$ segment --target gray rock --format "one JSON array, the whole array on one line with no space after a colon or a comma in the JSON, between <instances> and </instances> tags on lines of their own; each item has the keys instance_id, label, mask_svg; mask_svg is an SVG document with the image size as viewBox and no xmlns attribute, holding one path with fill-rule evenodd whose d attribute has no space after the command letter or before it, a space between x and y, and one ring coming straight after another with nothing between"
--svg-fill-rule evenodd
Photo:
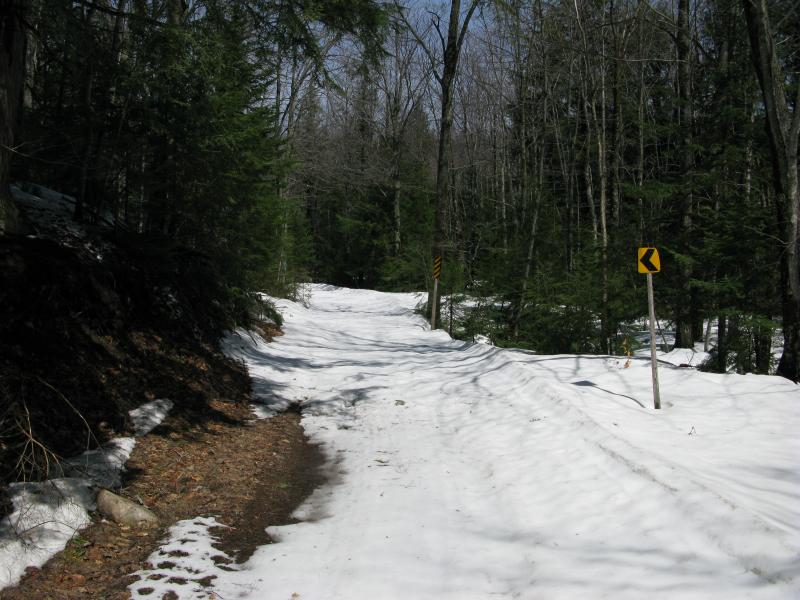
<instances>
[{"instance_id":1,"label":"gray rock","mask_svg":"<svg viewBox=\"0 0 800 600\"><path fill-rule=\"evenodd\" d=\"M97 497L97 507L99 512L104 516L111 519L119 524L133 527L148 528L157 526L159 522L158 518L152 511L147 508L102 488Z\"/></svg>"}]
</instances>

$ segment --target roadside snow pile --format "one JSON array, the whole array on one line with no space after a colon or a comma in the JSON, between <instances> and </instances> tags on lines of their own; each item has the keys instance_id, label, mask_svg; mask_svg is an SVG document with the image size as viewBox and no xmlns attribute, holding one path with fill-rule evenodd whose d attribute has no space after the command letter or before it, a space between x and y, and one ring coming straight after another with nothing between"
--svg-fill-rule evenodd
<instances>
[{"instance_id":1,"label":"roadside snow pile","mask_svg":"<svg viewBox=\"0 0 800 600\"><path fill-rule=\"evenodd\" d=\"M105 488L115 488L119 486L121 473L135 445L135 439L131 437L113 439L101 447L83 453L79 456L63 461L59 466L63 470L62 474L71 477L82 477L91 481L94 486ZM129 411L134 429L134 437L144 436L161 423L173 406L172 401L167 399L158 399Z\"/></svg>"},{"instance_id":2,"label":"roadside snow pile","mask_svg":"<svg viewBox=\"0 0 800 600\"><path fill-rule=\"evenodd\" d=\"M698 344L699 348L676 348L666 353L659 353L658 357L659 361L663 361L676 366L684 366L699 367L710 357L709 353L702 350L702 344Z\"/></svg>"},{"instance_id":3,"label":"roadside snow pile","mask_svg":"<svg viewBox=\"0 0 800 600\"><path fill-rule=\"evenodd\" d=\"M129 413L134 429L134 436L139 437L146 435L163 421L173 407L173 401L166 399L157 399L130 411Z\"/></svg>"},{"instance_id":4,"label":"roadside snow pile","mask_svg":"<svg viewBox=\"0 0 800 600\"><path fill-rule=\"evenodd\" d=\"M65 230L78 237L84 236L85 232L81 226L72 219L76 202L74 197L63 194L36 184L25 184L10 186L10 191L17 204L24 210L26 214L37 226L50 230Z\"/></svg>"},{"instance_id":5,"label":"roadside snow pile","mask_svg":"<svg viewBox=\"0 0 800 600\"><path fill-rule=\"evenodd\" d=\"M57 470L65 477L82 479L97 487L110 488L119 487L121 472L135 445L135 438L125 437L112 440L93 450L87 451L78 456L67 459L58 465Z\"/></svg>"},{"instance_id":6,"label":"roadside snow pile","mask_svg":"<svg viewBox=\"0 0 800 600\"><path fill-rule=\"evenodd\" d=\"M17 583L27 567L40 567L52 556L63 549L76 532L90 523L89 512L95 509L95 487L109 488L119 486L122 470L135 445L135 438L117 438L99 448L61 462L59 477L42 482L10 484L9 489L14 511L0 522L0 589ZM130 412L136 436L145 435L162 421L173 406L170 400L160 399L145 404Z\"/></svg>"},{"instance_id":7,"label":"roadside snow pile","mask_svg":"<svg viewBox=\"0 0 800 600\"><path fill-rule=\"evenodd\" d=\"M73 220L76 201L74 197L58 192L37 184L26 183L10 186L10 192L18 207L22 209L34 233L28 236L34 238L45 238L53 240L66 247L82 249L95 260L102 261L104 256L108 251L108 245L97 239L88 239L86 226ZM101 219L100 228L109 226L109 219Z\"/></svg>"},{"instance_id":8,"label":"roadside snow pile","mask_svg":"<svg viewBox=\"0 0 800 600\"><path fill-rule=\"evenodd\" d=\"M612 598L616 600L713 598L800 599L800 393L797 386L778 377L708 373L661 364L662 411L652 409L649 360L600 356L549 356L454 341L413 313L417 296L311 286L308 307L280 300L285 335L270 343L245 335L228 342L247 363L267 412L295 402L302 404L306 433L328 453L334 481L318 489L296 513L299 523L267 530L276 543L264 546L234 572L199 561L187 566L213 578L201 592L227 598L254 598L469 600L496 597L543 599ZM200 526L193 528L192 543L213 545L212 536ZM161 581L186 575L160 570Z\"/></svg>"},{"instance_id":9,"label":"roadside snow pile","mask_svg":"<svg viewBox=\"0 0 800 600\"><path fill-rule=\"evenodd\" d=\"M181 521L170 528L168 534L168 541L147 559L154 567L134 573L141 579L130 586L131 595L136 598L156 598L169 597L170 590L182 600L206 600L215 596L209 594L209 588L220 573L228 572L236 567L226 566L234 560L213 546L217 539L210 530L226 527L211 517L200 517Z\"/></svg>"}]
</instances>

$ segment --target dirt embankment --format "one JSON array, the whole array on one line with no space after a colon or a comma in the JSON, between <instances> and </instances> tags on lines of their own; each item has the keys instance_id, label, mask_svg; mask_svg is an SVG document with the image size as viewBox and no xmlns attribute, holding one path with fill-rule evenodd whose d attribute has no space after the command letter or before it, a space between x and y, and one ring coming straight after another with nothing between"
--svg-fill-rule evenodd
<instances>
[{"instance_id":1,"label":"dirt embankment","mask_svg":"<svg viewBox=\"0 0 800 600\"><path fill-rule=\"evenodd\" d=\"M101 259L85 248L70 248L47 239L0 238L0 477L0 487L10 481L41 478L58 458L73 456L104 441L130 432L128 410L155 398L169 398L183 406L208 406L210 401L246 402L250 384L242 367L227 360L216 348L222 319L213 313L213 301L203 297L194 276L200 269L190 254L177 255L172 261L156 262L133 246L106 245Z\"/></svg>"},{"instance_id":2,"label":"dirt embankment","mask_svg":"<svg viewBox=\"0 0 800 600\"><path fill-rule=\"evenodd\" d=\"M305 439L298 413L290 411L267 420L253 420L246 406L213 402L210 408L216 411L215 417L201 425L193 424L192 413L174 414L154 431L140 439L128 464L127 479L120 492L127 497L142 501L160 517L163 526L157 531L137 531L96 518L94 524L77 535L69 546L41 569L31 569L19 586L0 591L0 600L93 598L114 600L130 598L126 587L136 579L132 574L147 566L147 558L158 546L168 526L180 520L201 515L215 515L220 522L232 527L223 532L219 549L241 561L246 560L257 547L270 541L264 530L267 526L290 523L291 513L320 482L321 453Z\"/></svg>"},{"instance_id":3,"label":"dirt embankment","mask_svg":"<svg viewBox=\"0 0 800 600\"><path fill-rule=\"evenodd\" d=\"M191 300L198 291L189 266L177 260L174 266L159 265L157 272L131 252L108 249L101 261L43 239L0 239L0 393L0 497L3 484L17 479L41 477L48 463L75 454L115 436L131 433L126 411L154 398L170 398L175 406L166 421L138 441L123 477L122 495L148 506L160 517L162 526L154 531L134 531L95 517L93 525L77 534L65 550L40 569L30 569L19 586L0 591L0 600L40 598L127 598L131 574L142 568L170 525L182 519L209 514L231 527L221 539L221 550L242 560L268 540L263 527L288 522L292 511L319 483L320 452L306 440L295 411L264 421L254 420L250 408L250 382L244 367L224 357L214 340L219 332L212 305Z\"/></svg>"}]
</instances>

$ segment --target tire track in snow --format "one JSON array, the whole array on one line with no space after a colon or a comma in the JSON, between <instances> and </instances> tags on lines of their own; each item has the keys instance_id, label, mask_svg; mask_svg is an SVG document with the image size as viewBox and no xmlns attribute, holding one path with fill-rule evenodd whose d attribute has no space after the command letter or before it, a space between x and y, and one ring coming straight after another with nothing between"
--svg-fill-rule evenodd
<instances>
[{"instance_id":1,"label":"tire track in snow","mask_svg":"<svg viewBox=\"0 0 800 600\"><path fill-rule=\"evenodd\" d=\"M746 514L735 503L687 476L685 472L671 474L681 483L681 488L668 484L666 479L656 475L653 466L674 471L676 467L657 454L631 445L626 439L603 426L569 400L570 390L560 390L553 384L545 383L538 386L537 392L548 397L556 407L561 406L561 414L550 413L550 426L573 430L586 445L592 461L597 461L597 449L607 458L657 488L654 493L664 492L666 498L701 533L727 555L738 562L743 568L769 583L791 582L797 565L792 561L779 561L776 557L797 555L797 550L785 541L785 534L771 527L756 515ZM529 372L525 365L510 360L493 369L498 374L506 369L517 374L522 382L509 390L512 394L524 391L541 376ZM468 384L461 384L455 387L464 393L468 385L478 385L486 398L485 403L493 412L505 406L491 391L491 387L480 384L475 376ZM741 551L754 537L758 538L756 546L762 549L760 555L746 554ZM524 404L508 403L518 420L526 411L520 409ZM720 503L724 514L708 513L707 507L709 503ZM562 467L575 469L581 458L569 454L569 464ZM731 544L730 531L732 526L741 532ZM503 373L503 379L516 379L509 373ZM690 501L683 500L682 495L694 499ZM500 351L494 355L503 357Z\"/></svg>"},{"instance_id":2,"label":"tire track in snow","mask_svg":"<svg viewBox=\"0 0 800 600\"><path fill-rule=\"evenodd\" d=\"M307 395L306 430L334 456L340 457L341 480L314 495L320 519L287 527L278 536L283 542L263 550L252 568L264 581L253 589L270 589L271 597L354 598L484 599L495 595L536 599L591 597L635 598L792 597L784 586L770 586L721 545L736 546L740 539L721 529L722 544L707 532L724 522L716 501L674 474L676 466L641 448L597 420L580 403L600 396L579 396L562 373L541 370L544 364L557 367L568 358L521 357L514 351L452 342L439 333L429 332L402 302L377 293L317 288L309 309L296 309L296 318L287 317L286 335L266 355L276 368L266 371L284 400ZM637 415L642 411L614 401L616 408ZM712 515L697 515L711 505Z\"/></svg>"},{"instance_id":3,"label":"tire track in snow","mask_svg":"<svg viewBox=\"0 0 800 600\"><path fill-rule=\"evenodd\" d=\"M786 532L774 528L758 516L743 509L732 500L691 477L689 472L655 452L632 444L628 440L601 424L569 398L571 390L561 390L562 384L546 384L552 391L552 399L563 407L566 418L580 425L589 425L595 430L581 436L592 446L637 476L663 490L670 501L700 532L743 567L768 583L791 582L796 576L796 561L780 561L779 556L800 556L800 550L788 543ZM760 555L744 553L740 550L752 544L768 550ZM719 514L707 510L711 503L720 505ZM732 530L739 532L733 542L730 538ZM662 477L656 473L669 471L669 477ZM686 497L694 499L687 502ZM525 365L518 366L526 370Z\"/></svg>"}]
</instances>

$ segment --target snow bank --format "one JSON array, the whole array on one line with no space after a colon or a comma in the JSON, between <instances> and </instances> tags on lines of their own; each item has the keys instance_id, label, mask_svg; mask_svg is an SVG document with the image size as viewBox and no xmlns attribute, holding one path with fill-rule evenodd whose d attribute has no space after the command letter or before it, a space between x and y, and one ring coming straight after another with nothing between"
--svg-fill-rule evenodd
<instances>
[{"instance_id":1,"label":"snow bank","mask_svg":"<svg viewBox=\"0 0 800 600\"><path fill-rule=\"evenodd\" d=\"M135 436L139 437L147 434L162 422L166 417L173 406L173 401L166 399L157 399L130 411L129 413L134 429Z\"/></svg>"},{"instance_id":2,"label":"snow bank","mask_svg":"<svg viewBox=\"0 0 800 600\"><path fill-rule=\"evenodd\" d=\"M108 251L109 245L96 239L90 240L84 224L75 222L73 218L76 201L74 197L58 192L37 184L26 183L19 185L10 185L10 191L17 204L25 213L33 227L34 233L28 237L40 237L52 239L67 247L81 248L96 260L101 261ZM110 219L106 218L106 227L110 223Z\"/></svg>"},{"instance_id":3,"label":"snow bank","mask_svg":"<svg viewBox=\"0 0 800 600\"><path fill-rule=\"evenodd\" d=\"M167 537L168 541L147 559L154 567L133 573L141 579L130 586L131 595L136 598L161 598L172 590L183 600L191 599L204 600L215 597L208 592L214 579L235 568L228 565L234 561L223 552L213 547L216 538L210 530L226 527L211 517L199 517L194 519L180 521L170 528ZM218 565L226 565L227 572Z\"/></svg>"},{"instance_id":4,"label":"snow bank","mask_svg":"<svg viewBox=\"0 0 800 600\"><path fill-rule=\"evenodd\" d=\"M119 485L121 472L135 445L135 438L118 438L98 448L62 462L59 466L63 476L42 482L16 483L8 487L14 511L0 522L0 589L17 583L27 567L40 567L52 556L63 549L76 532L90 523L89 511L95 509L95 487L115 487ZM144 435L160 423L172 407L171 400L160 399L145 404L130 412L137 437Z\"/></svg>"},{"instance_id":5,"label":"snow bank","mask_svg":"<svg viewBox=\"0 0 800 600\"><path fill-rule=\"evenodd\" d=\"M665 362L677 366L684 366L699 367L710 357L709 353L700 350L688 348L676 348L667 353L660 353L658 357L659 361Z\"/></svg>"}]
</instances>

